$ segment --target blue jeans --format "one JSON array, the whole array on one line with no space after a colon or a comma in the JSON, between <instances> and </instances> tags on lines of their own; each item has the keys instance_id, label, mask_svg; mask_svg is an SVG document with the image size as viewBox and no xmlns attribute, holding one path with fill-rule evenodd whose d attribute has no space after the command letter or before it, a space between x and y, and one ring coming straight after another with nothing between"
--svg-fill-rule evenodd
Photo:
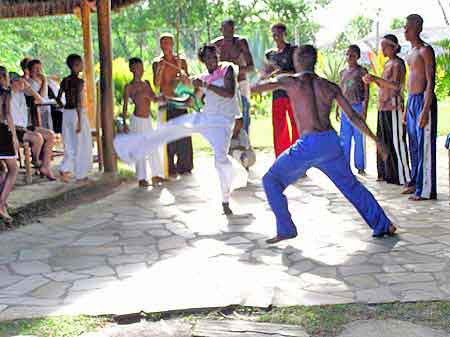
<instances>
[{"instance_id":1,"label":"blue jeans","mask_svg":"<svg viewBox=\"0 0 450 337\"><path fill-rule=\"evenodd\" d=\"M245 131L249 134L250 118L250 103L247 97L246 97L242 95L241 97L242 103L242 107L243 123L243 127Z\"/></svg>"},{"instance_id":2,"label":"blue jeans","mask_svg":"<svg viewBox=\"0 0 450 337\"><path fill-rule=\"evenodd\" d=\"M267 198L276 218L277 234L284 237L289 237L298 233L289 211L287 199L283 192L289 185L294 183L305 174L308 169L312 167L317 168L327 175L347 199L351 202L373 231L374 236L388 233L391 222L373 196L354 176L344 155L338 136L334 130L324 132L310 133L302 136L298 141L282 154L278 158L263 178L263 183Z\"/></svg>"},{"instance_id":3,"label":"blue jeans","mask_svg":"<svg viewBox=\"0 0 450 337\"><path fill-rule=\"evenodd\" d=\"M345 157L350 164L352 138L354 139L355 145L354 161L355 167L359 170L365 170L365 144L364 135L354 126L350 122L345 114L346 113L341 113L341 124L340 133L341 143L344 150ZM362 103L352 104L353 109L360 114L362 114L363 107Z\"/></svg>"}]
</instances>

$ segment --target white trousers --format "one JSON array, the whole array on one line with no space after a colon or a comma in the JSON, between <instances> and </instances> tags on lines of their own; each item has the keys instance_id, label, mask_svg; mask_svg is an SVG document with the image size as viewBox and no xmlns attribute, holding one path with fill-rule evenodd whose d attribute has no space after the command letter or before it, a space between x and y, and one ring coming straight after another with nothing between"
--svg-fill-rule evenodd
<instances>
[{"instance_id":1,"label":"white trousers","mask_svg":"<svg viewBox=\"0 0 450 337\"><path fill-rule=\"evenodd\" d=\"M144 158L157 150L159 146L191 135L194 133L200 133L210 144L214 151L215 166L219 177L223 201L228 202L233 189L244 187L247 184L248 174L244 168L234 159L228 155L228 152L234 124L234 118L215 114L192 113L175 118L170 120L153 132L142 134L138 134L118 135L114 141L115 150L119 157L126 162L135 162Z\"/></svg>"},{"instance_id":2,"label":"white trousers","mask_svg":"<svg viewBox=\"0 0 450 337\"><path fill-rule=\"evenodd\" d=\"M89 172L92 168L92 164L93 160L92 155L92 139L90 126L86 115L84 111L81 114L81 132L76 134L76 130L78 118L76 109L64 109L63 114L62 133L64 144L64 158L59 168L60 171L74 173L76 179L82 179L87 177Z\"/></svg>"},{"instance_id":3,"label":"white trousers","mask_svg":"<svg viewBox=\"0 0 450 337\"><path fill-rule=\"evenodd\" d=\"M153 177L164 177L162 161L162 157L158 150L143 159L136 161L135 165L136 169L136 175L138 180L147 180L149 175L148 172L148 164L150 164L151 173ZM150 133L154 132L152 125L151 117L143 118L132 115L130 122L130 131L137 134L144 133Z\"/></svg>"}]
</instances>

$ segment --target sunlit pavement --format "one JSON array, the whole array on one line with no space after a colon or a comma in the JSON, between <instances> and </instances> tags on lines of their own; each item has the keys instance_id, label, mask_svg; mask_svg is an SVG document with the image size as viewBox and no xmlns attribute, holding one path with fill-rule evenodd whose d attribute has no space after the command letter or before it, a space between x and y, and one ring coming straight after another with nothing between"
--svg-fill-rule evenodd
<instances>
[{"instance_id":1,"label":"sunlit pavement","mask_svg":"<svg viewBox=\"0 0 450 337\"><path fill-rule=\"evenodd\" d=\"M198 157L194 174L169 183L163 188L142 190L133 185L121 188L107 198L82 206L60 216L42 218L37 222L13 231L0 233L0 316L1 320L57 314L122 314L224 306L235 304L263 307L269 306L329 304L359 302L370 303L446 299L450 297L450 214L448 194L448 170L447 153L439 142L439 200L416 203L399 194L400 188L376 182L373 148L369 148L369 175L360 179L375 195L399 228L399 235L393 238L373 239L367 225L322 173L310 169L308 176L286 191L300 237L277 246L267 246L264 241L275 234L274 218L267 204L261 183L261 177L274 159L269 153L258 153L258 165L251 170L249 186L234 193L231 205L236 215L228 218L222 215L217 181L211 157Z\"/></svg>"}]
</instances>

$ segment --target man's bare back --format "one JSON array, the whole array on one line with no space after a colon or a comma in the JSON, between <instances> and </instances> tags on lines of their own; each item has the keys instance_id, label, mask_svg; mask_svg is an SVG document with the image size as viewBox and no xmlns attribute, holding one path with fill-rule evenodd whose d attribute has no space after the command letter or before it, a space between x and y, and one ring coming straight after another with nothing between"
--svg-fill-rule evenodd
<instances>
[{"instance_id":1,"label":"man's bare back","mask_svg":"<svg viewBox=\"0 0 450 337\"><path fill-rule=\"evenodd\" d=\"M382 78L387 81L393 82L400 83L401 87L400 89L395 89L387 87L381 86L379 89L379 109L382 111L393 111L400 108L403 104L401 95L401 91L403 90L404 86L406 71L406 67L403 60L397 57L397 58L388 60L385 65L383 71Z\"/></svg>"},{"instance_id":2,"label":"man's bare back","mask_svg":"<svg viewBox=\"0 0 450 337\"><path fill-rule=\"evenodd\" d=\"M280 81L288 94L294 111L294 117L300 134L307 134L313 132L318 132L331 130L332 126L330 120L330 114L333 101L336 97L338 87L327 80L319 77L316 74L307 74L287 75Z\"/></svg>"},{"instance_id":3,"label":"man's bare back","mask_svg":"<svg viewBox=\"0 0 450 337\"><path fill-rule=\"evenodd\" d=\"M137 81L133 81L128 84L125 90L127 90L129 98L132 100L135 106L134 115L141 118L148 118L151 114L150 105L151 107L151 101L154 100L155 95L148 81L139 80Z\"/></svg>"}]
</instances>

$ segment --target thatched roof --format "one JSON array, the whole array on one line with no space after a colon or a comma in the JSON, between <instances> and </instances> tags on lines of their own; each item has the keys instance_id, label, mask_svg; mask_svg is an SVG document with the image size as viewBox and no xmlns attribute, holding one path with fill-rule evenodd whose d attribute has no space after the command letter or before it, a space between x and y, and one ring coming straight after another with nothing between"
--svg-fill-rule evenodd
<instances>
[{"instance_id":1,"label":"thatched roof","mask_svg":"<svg viewBox=\"0 0 450 337\"><path fill-rule=\"evenodd\" d=\"M23 17L46 16L60 15L67 14L71 14L74 12L74 8L79 7L82 0L0 0L0 18L16 18ZM138 2L139 0L111 0L113 10Z\"/></svg>"}]
</instances>

